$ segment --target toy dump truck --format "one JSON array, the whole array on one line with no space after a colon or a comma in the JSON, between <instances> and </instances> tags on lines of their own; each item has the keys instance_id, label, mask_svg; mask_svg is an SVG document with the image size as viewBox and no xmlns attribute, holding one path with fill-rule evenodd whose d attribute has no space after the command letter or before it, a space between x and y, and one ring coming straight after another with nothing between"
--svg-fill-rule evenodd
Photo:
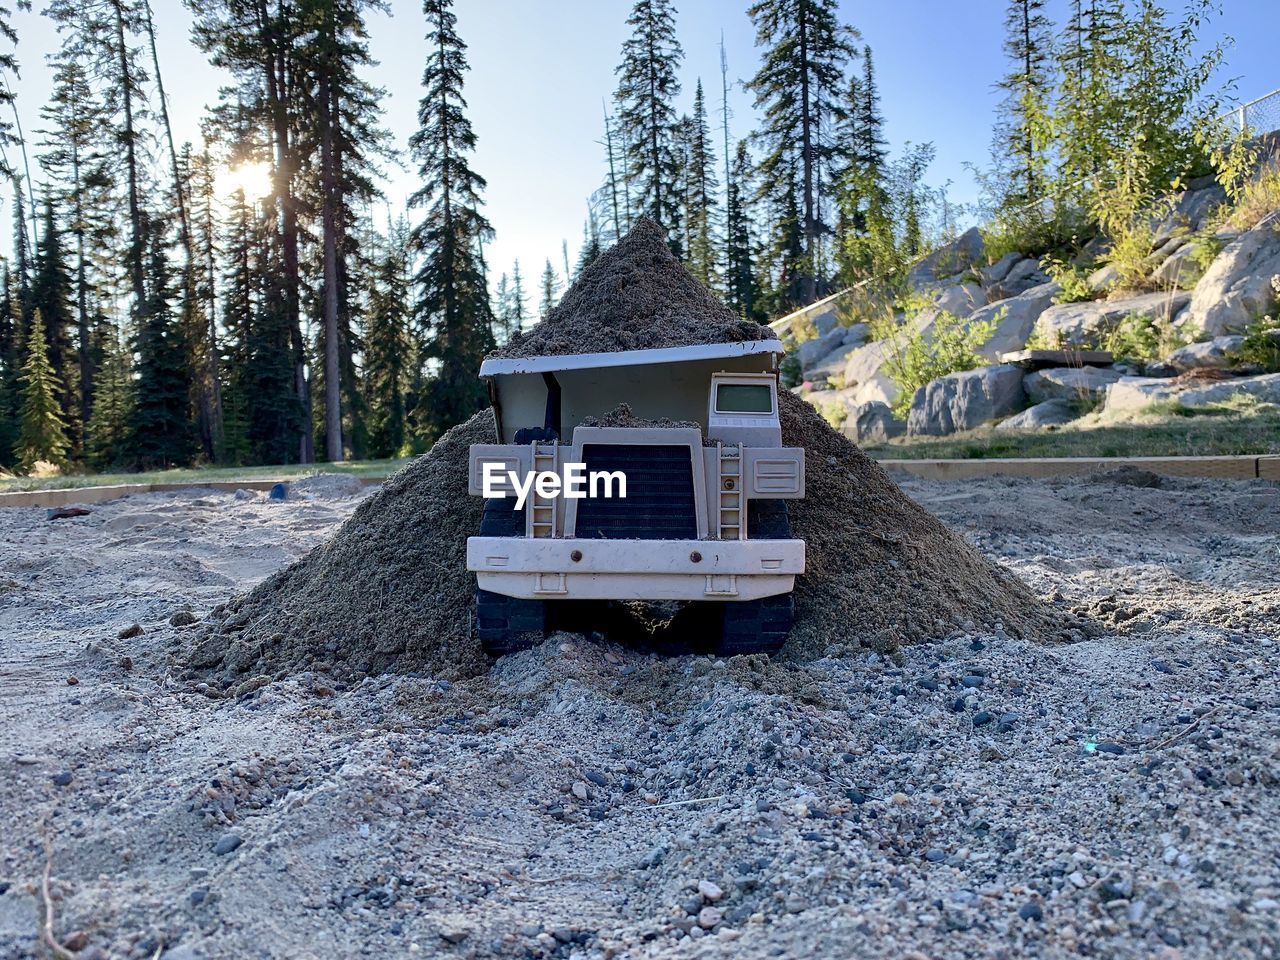
<instances>
[{"instance_id":1,"label":"toy dump truck","mask_svg":"<svg viewBox=\"0 0 1280 960\"><path fill-rule=\"evenodd\" d=\"M721 655L778 651L791 628L793 579L805 569L805 543L792 536L786 500L804 497L804 449L782 447L776 367L783 349L776 339L665 348L486 360L479 371L488 382L499 442L470 447L470 494L486 497L479 535L468 538L467 567L477 575L476 608L478 637L489 654L497 656L535 644L564 605L580 601L686 601L704 605L718 632L713 646ZM615 415L624 403L630 409L621 426Z\"/></svg>"}]
</instances>

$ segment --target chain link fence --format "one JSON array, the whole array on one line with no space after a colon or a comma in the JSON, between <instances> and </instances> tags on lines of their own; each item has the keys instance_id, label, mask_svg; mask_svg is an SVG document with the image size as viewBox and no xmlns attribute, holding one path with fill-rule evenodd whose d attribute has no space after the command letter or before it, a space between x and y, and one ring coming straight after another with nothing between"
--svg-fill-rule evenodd
<instances>
[{"instance_id":1,"label":"chain link fence","mask_svg":"<svg viewBox=\"0 0 1280 960\"><path fill-rule=\"evenodd\" d=\"M1218 119L1235 132L1250 132L1257 135L1267 134L1280 131L1280 88L1264 96L1240 105Z\"/></svg>"}]
</instances>

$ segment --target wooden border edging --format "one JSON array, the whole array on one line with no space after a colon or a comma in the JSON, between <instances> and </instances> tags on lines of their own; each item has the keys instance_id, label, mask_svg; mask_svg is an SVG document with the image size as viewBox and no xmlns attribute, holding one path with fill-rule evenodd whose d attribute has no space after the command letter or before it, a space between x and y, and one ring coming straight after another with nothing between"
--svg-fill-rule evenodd
<instances>
[{"instance_id":1,"label":"wooden border edging","mask_svg":"<svg viewBox=\"0 0 1280 960\"><path fill-rule=\"evenodd\" d=\"M885 470L904 472L927 479L942 480L959 480L1003 475L1036 478L1083 475L1129 467L1172 477L1247 480L1252 479L1280 480L1280 456L1205 456L1199 457L1038 458L945 459L937 460L879 460Z\"/></svg>"},{"instance_id":2,"label":"wooden border edging","mask_svg":"<svg viewBox=\"0 0 1280 960\"><path fill-rule=\"evenodd\" d=\"M257 478L237 480L146 483L96 486L35 491L21 491L0 493L0 507L57 507L75 504L97 504L134 495L189 490L212 490L230 492L242 489L267 492L277 483L289 483L306 478L300 477L270 479ZM356 478L365 486L381 483L387 476L362 476Z\"/></svg>"},{"instance_id":3,"label":"wooden border edging","mask_svg":"<svg viewBox=\"0 0 1280 960\"><path fill-rule=\"evenodd\" d=\"M1171 477L1247 480L1258 479L1280 482L1280 456L1210 456L1203 457L1038 458L946 459L933 460L887 459L878 461L885 470L907 473L922 478L947 481L996 476L1039 478L1084 475L1128 466ZM288 478L124 484L35 491L0 492L0 507L57 507L75 504L96 504L140 494L200 489L233 492L240 489L266 491L279 482L288 483L304 478ZM363 486L377 485L388 475L358 476Z\"/></svg>"}]
</instances>

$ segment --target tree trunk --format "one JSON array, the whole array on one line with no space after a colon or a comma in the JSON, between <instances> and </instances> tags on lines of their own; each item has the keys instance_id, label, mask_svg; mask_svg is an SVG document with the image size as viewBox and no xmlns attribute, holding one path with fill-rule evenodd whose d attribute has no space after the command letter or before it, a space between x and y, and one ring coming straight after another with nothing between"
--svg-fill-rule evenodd
<instances>
[{"instance_id":1,"label":"tree trunk","mask_svg":"<svg viewBox=\"0 0 1280 960\"><path fill-rule=\"evenodd\" d=\"M146 307L145 277L143 264L144 244L142 213L140 203L132 97L132 81L121 0L111 0L115 21L116 53L125 126L123 138L128 182L128 206L131 232L128 252L129 268L134 305L135 323L142 320Z\"/></svg>"},{"instance_id":2,"label":"tree trunk","mask_svg":"<svg viewBox=\"0 0 1280 960\"><path fill-rule=\"evenodd\" d=\"M326 456L329 461L342 461L343 455L341 402L341 375L339 329L339 284L337 255L338 239L337 235L338 203L335 169L336 162L333 131L336 114L332 100L329 77L322 74L319 81L319 105L321 117L321 146L323 275L323 314L325 337L325 398Z\"/></svg>"},{"instance_id":3,"label":"tree trunk","mask_svg":"<svg viewBox=\"0 0 1280 960\"><path fill-rule=\"evenodd\" d=\"M302 409L303 421L299 435L299 459L301 463L314 463L314 448L311 426L312 411L309 385L306 376L306 354L301 325L297 212L292 190L293 164L287 107L285 100L288 74L285 51L277 39L270 36L267 12L264 2L259 9L262 48L265 54L264 66L275 153L275 191L284 264L285 313L290 332L294 369L295 391ZM283 0L279 0L278 9L282 15Z\"/></svg>"},{"instance_id":4,"label":"tree trunk","mask_svg":"<svg viewBox=\"0 0 1280 960\"><path fill-rule=\"evenodd\" d=\"M811 303L815 298L815 285L816 265L814 258L816 238L814 167L812 128L814 121L811 110L809 83L808 24L802 8L798 26L801 89L802 185L803 192L804 252L807 263L806 275L801 276L801 297L803 303Z\"/></svg>"}]
</instances>

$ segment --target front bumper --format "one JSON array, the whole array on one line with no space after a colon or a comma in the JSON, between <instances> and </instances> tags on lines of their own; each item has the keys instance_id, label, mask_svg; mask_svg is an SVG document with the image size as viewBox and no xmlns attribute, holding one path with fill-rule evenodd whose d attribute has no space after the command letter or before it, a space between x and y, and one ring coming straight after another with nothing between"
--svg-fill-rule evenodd
<instances>
[{"instance_id":1,"label":"front bumper","mask_svg":"<svg viewBox=\"0 0 1280 960\"><path fill-rule=\"evenodd\" d=\"M805 545L803 540L761 540L729 541L695 540L638 540L470 537L467 546L467 569L476 574L479 588L508 596L532 599L624 599L744 601L785 593L793 589L795 575L805 572Z\"/></svg>"}]
</instances>

